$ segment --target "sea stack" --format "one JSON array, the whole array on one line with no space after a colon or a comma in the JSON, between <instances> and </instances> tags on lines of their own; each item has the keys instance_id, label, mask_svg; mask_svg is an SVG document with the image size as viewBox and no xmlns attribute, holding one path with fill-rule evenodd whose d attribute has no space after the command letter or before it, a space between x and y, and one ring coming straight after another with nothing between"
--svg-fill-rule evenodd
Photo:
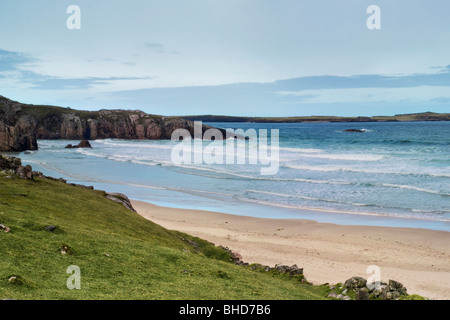
<instances>
[{"instance_id":1,"label":"sea stack","mask_svg":"<svg viewBox=\"0 0 450 320\"><path fill-rule=\"evenodd\" d=\"M83 140L77 145L73 146L72 144L68 144L65 148L92 148L92 147L89 141L87 140Z\"/></svg>"}]
</instances>

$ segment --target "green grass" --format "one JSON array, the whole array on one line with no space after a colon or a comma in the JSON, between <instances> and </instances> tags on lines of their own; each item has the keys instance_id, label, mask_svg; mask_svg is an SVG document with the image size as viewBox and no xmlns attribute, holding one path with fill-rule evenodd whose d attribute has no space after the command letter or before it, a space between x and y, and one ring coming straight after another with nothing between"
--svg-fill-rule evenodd
<instances>
[{"instance_id":1,"label":"green grass","mask_svg":"<svg viewBox=\"0 0 450 320\"><path fill-rule=\"evenodd\" d=\"M94 191L50 180L22 180L15 177L6 179L6 174L0 173L0 223L11 228L11 232L0 231L0 299L223 299L326 299L326 286L314 286L302 283L297 279L273 272L260 272L249 267L237 266L229 261L230 257L225 251L203 240L180 232L167 230L126 209L122 205L106 199L103 191ZM70 265L77 265L81 271L81 290L70 290L65 286L70 275L65 272ZM67 245L71 251L63 256L60 250L61 245ZM52 224L58 228L51 232L43 228ZM188 240L194 241L198 246L191 245Z\"/></svg>"},{"instance_id":2,"label":"green grass","mask_svg":"<svg viewBox=\"0 0 450 320\"><path fill-rule=\"evenodd\" d=\"M32 105L22 104L22 113L30 115L40 122L47 118L54 117L58 118L65 114L72 114L79 117L80 119L85 121L91 119L95 119L104 118L109 120L120 119L128 119L131 114L140 114L140 112L133 110L109 110L111 113L108 115L102 114L98 111L93 111L79 110L54 106ZM157 122L162 120L162 116L158 115L150 114L145 114L144 116L139 118L138 121L141 125L144 121L149 119Z\"/></svg>"}]
</instances>

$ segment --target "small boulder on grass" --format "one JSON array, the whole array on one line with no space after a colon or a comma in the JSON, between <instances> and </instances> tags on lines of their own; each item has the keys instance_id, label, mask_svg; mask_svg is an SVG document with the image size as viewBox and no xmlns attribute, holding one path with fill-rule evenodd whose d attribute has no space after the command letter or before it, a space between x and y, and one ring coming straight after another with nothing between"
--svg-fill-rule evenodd
<instances>
[{"instance_id":1,"label":"small boulder on grass","mask_svg":"<svg viewBox=\"0 0 450 320\"><path fill-rule=\"evenodd\" d=\"M49 226L45 226L44 229L44 230L52 232L56 230L57 228L56 226L52 225L47 225Z\"/></svg>"},{"instance_id":2,"label":"small boulder on grass","mask_svg":"<svg viewBox=\"0 0 450 320\"><path fill-rule=\"evenodd\" d=\"M8 280L11 284L21 286L25 284L25 282L24 280L21 276L17 275L12 275L8 277Z\"/></svg>"},{"instance_id":3,"label":"small boulder on grass","mask_svg":"<svg viewBox=\"0 0 450 320\"><path fill-rule=\"evenodd\" d=\"M0 224L0 230L3 230L5 232L10 232L11 230L10 228L2 224Z\"/></svg>"},{"instance_id":4,"label":"small boulder on grass","mask_svg":"<svg viewBox=\"0 0 450 320\"><path fill-rule=\"evenodd\" d=\"M60 249L60 253L63 255L67 255L65 254L72 255L74 253L73 249L69 246L65 244L62 244L59 249Z\"/></svg>"}]
</instances>

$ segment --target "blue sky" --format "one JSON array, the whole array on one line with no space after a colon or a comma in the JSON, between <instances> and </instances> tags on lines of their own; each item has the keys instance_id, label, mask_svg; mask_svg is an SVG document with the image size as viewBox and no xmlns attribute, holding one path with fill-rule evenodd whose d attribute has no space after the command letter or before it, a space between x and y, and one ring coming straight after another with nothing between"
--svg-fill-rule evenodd
<instances>
[{"instance_id":1,"label":"blue sky","mask_svg":"<svg viewBox=\"0 0 450 320\"><path fill-rule=\"evenodd\" d=\"M110 108L139 109L150 113L170 115L210 114L260 116L332 115L387 115L425 111L450 112L450 2L446 0L421 1L411 0L340 0L159 0L97 1L77 0L1 0L0 5L0 95L26 103L56 105L88 110ZM66 25L68 5L78 5L81 10L81 30L69 30ZM381 8L381 30L369 30L366 25L368 7L374 4Z\"/></svg>"}]
</instances>

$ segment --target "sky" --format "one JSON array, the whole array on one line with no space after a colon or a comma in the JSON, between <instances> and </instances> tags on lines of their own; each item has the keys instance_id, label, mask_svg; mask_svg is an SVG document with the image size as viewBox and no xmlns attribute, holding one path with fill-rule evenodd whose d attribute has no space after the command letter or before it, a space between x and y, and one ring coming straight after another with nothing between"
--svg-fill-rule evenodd
<instances>
[{"instance_id":1,"label":"sky","mask_svg":"<svg viewBox=\"0 0 450 320\"><path fill-rule=\"evenodd\" d=\"M86 110L113 109L139 109L148 113L166 115L193 115L204 114L250 116L305 116L312 115L367 116L422 112L450 112L450 2L446 0L421 1L413 0L161 0L69 0L0 0L0 95L25 103L53 105ZM380 10L379 19L366 9L375 4ZM379 29L368 29L367 20L379 22ZM79 8L79 15L68 9L72 4Z\"/></svg>"}]
</instances>

